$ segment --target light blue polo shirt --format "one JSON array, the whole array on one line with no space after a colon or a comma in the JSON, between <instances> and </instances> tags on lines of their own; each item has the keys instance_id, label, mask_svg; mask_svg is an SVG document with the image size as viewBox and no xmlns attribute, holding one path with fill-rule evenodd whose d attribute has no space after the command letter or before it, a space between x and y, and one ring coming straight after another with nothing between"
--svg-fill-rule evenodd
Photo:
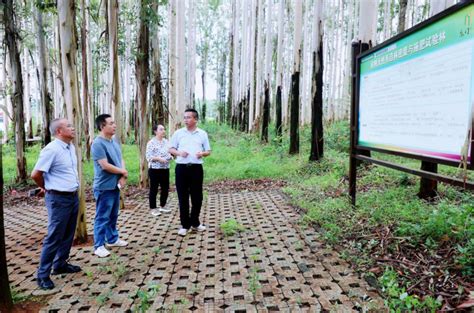
<instances>
[{"instance_id":1,"label":"light blue polo shirt","mask_svg":"<svg viewBox=\"0 0 474 313\"><path fill-rule=\"evenodd\" d=\"M53 190L65 192L73 192L77 190L79 186L79 181L77 169L77 159L74 144L68 144L56 138L41 150L39 157L34 169L43 172L43 176L46 190Z\"/></svg>"},{"instance_id":2,"label":"light blue polo shirt","mask_svg":"<svg viewBox=\"0 0 474 313\"><path fill-rule=\"evenodd\" d=\"M204 130L197 128L192 132L188 131L186 127L184 127L176 131L173 135L170 142L170 147L177 149L179 151L184 151L188 152L188 156L186 158L179 156L177 157L176 162L178 164L203 164L203 158L197 158L195 154L199 151L210 151L211 149L207 133Z\"/></svg>"},{"instance_id":3,"label":"light blue polo shirt","mask_svg":"<svg viewBox=\"0 0 474 313\"><path fill-rule=\"evenodd\" d=\"M91 147L91 153L94 163L94 175L93 190L112 190L116 189L119 180L121 176L120 174L113 174L106 171L99 165L98 160L105 159L111 164L119 168L122 168L122 155L120 146L115 139L109 140L98 135L94 140Z\"/></svg>"}]
</instances>

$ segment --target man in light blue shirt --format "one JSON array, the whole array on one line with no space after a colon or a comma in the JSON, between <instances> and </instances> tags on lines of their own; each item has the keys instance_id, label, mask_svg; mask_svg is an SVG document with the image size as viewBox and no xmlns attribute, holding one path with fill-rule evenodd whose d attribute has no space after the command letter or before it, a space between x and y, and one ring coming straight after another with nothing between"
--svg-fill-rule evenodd
<instances>
[{"instance_id":1,"label":"man in light blue shirt","mask_svg":"<svg viewBox=\"0 0 474 313\"><path fill-rule=\"evenodd\" d=\"M39 197L45 195L45 202L48 212L48 233L44 241L37 276L37 284L42 289L54 289L54 284L50 278L51 271L53 267L53 274L75 273L81 271L80 267L67 263L75 232L79 205L78 193L79 181L75 148L71 143L75 136L75 131L69 120L62 118L51 120L50 130L56 139L47 145L41 152L31 176L40 189Z\"/></svg>"},{"instance_id":2,"label":"man in light blue shirt","mask_svg":"<svg viewBox=\"0 0 474 313\"><path fill-rule=\"evenodd\" d=\"M211 150L207 133L203 130L197 127L198 117L198 112L193 109L186 109L184 115L184 122L186 127L177 130L172 136L170 144L170 153L176 157L175 180L179 202L181 227L177 233L184 237L191 228L191 227L199 231L207 230L205 225L201 224L199 218L202 204L203 194L202 190L203 180L203 157L210 156ZM192 211L189 213L189 197L191 197Z\"/></svg>"},{"instance_id":3,"label":"man in light blue shirt","mask_svg":"<svg viewBox=\"0 0 474 313\"><path fill-rule=\"evenodd\" d=\"M117 223L120 204L120 188L124 186L128 175L122 155L120 145L113 139L116 129L116 124L109 114L98 115L95 121L100 135L96 137L91 147L91 152L94 163L94 177L93 190L96 201L96 213L94 223L94 254L101 258L109 256L110 252L106 249L105 244L109 247L122 247L128 245L128 242L120 239L117 228Z\"/></svg>"}]
</instances>

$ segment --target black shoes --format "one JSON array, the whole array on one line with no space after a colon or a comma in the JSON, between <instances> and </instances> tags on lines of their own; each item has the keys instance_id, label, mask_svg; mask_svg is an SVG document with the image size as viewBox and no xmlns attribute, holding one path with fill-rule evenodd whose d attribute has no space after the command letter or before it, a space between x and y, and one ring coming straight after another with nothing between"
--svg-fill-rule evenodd
<instances>
[{"instance_id":1,"label":"black shoes","mask_svg":"<svg viewBox=\"0 0 474 313\"><path fill-rule=\"evenodd\" d=\"M76 273L81 271L82 269L78 266L67 263L64 267L54 269L52 272L53 275L65 274L72 273Z\"/></svg>"},{"instance_id":2,"label":"black shoes","mask_svg":"<svg viewBox=\"0 0 474 313\"><path fill-rule=\"evenodd\" d=\"M43 278L39 278L38 276L37 281L37 283L40 289L47 290L53 289L54 288L54 284L49 277Z\"/></svg>"}]
</instances>

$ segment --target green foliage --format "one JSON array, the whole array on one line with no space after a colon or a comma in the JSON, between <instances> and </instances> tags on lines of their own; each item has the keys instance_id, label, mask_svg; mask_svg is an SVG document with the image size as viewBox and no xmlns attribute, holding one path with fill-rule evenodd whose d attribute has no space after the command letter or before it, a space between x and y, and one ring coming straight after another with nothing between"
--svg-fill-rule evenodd
<instances>
[{"instance_id":1,"label":"green foliage","mask_svg":"<svg viewBox=\"0 0 474 313\"><path fill-rule=\"evenodd\" d=\"M387 269L379 279L379 283L381 284L381 289L385 296L386 297L385 304L391 311L396 312L414 312L412 311L435 312L442 304L430 296L421 299L413 295L409 295L404 287L401 287L398 282L399 280L397 273L391 269Z\"/></svg>"},{"instance_id":2,"label":"green foliage","mask_svg":"<svg viewBox=\"0 0 474 313\"><path fill-rule=\"evenodd\" d=\"M228 236L232 236L240 232L244 232L245 231L245 227L237 222L235 219L230 219L220 224L220 228L226 237Z\"/></svg>"},{"instance_id":3,"label":"green foliage","mask_svg":"<svg viewBox=\"0 0 474 313\"><path fill-rule=\"evenodd\" d=\"M103 293L96 297L96 301L99 306L103 306L111 297L112 295L112 291L110 290L106 291L108 292Z\"/></svg>"},{"instance_id":4,"label":"green foliage","mask_svg":"<svg viewBox=\"0 0 474 313\"><path fill-rule=\"evenodd\" d=\"M153 299L160 289L160 285L155 284L151 284L147 289L148 290L138 290L135 296L136 297L138 297L139 301L137 309L134 311L137 312L143 313L147 312L151 305Z\"/></svg>"},{"instance_id":5,"label":"green foliage","mask_svg":"<svg viewBox=\"0 0 474 313\"><path fill-rule=\"evenodd\" d=\"M11 287L10 292L11 292L11 296L14 304L25 301L29 299L29 296L26 295L22 293L15 289L16 288Z\"/></svg>"},{"instance_id":6,"label":"green foliage","mask_svg":"<svg viewBox=\"0 0 474 313\"><path fill-rule=\"evenodd\" d=\"M249 275L247 278L248 280L248 289L252 294L255 298L255 296L258 290L262 287L259 281L260 278L258 274L258 269L256 268L251 268Z\"/></svg>"},{"instance_id":7,"label":"green foliage","mask_svg":"<svg viewBox=\"0 0 474 313\"><path fill-rule=\"evenodd\" d=\"M456 259L456 261L462 268L462 272L468 277L473 277L474 275L474 238L471 238L467 243L465 246L461 245L461 244L457 246L457 249L459 254Z\"/></svg>"}]
</instances>

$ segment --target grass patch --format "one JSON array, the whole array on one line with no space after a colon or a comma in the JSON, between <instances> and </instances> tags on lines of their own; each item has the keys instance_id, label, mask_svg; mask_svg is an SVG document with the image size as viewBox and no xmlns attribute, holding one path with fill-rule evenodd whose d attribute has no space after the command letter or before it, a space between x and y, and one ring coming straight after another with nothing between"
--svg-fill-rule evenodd
<instances>
[{"instance_id":1,"label":"grass patch","mask_svg":"<svg viewBox=\"0 0 474 313\"><path fill-rule=\"evenodd\" d=\"M239 223L234 219L230 219L220 224L220 228L223 233L226 237L232 236L240 232L244 232L245 231L245 227Z\"/></svg>"}]
</instances>

